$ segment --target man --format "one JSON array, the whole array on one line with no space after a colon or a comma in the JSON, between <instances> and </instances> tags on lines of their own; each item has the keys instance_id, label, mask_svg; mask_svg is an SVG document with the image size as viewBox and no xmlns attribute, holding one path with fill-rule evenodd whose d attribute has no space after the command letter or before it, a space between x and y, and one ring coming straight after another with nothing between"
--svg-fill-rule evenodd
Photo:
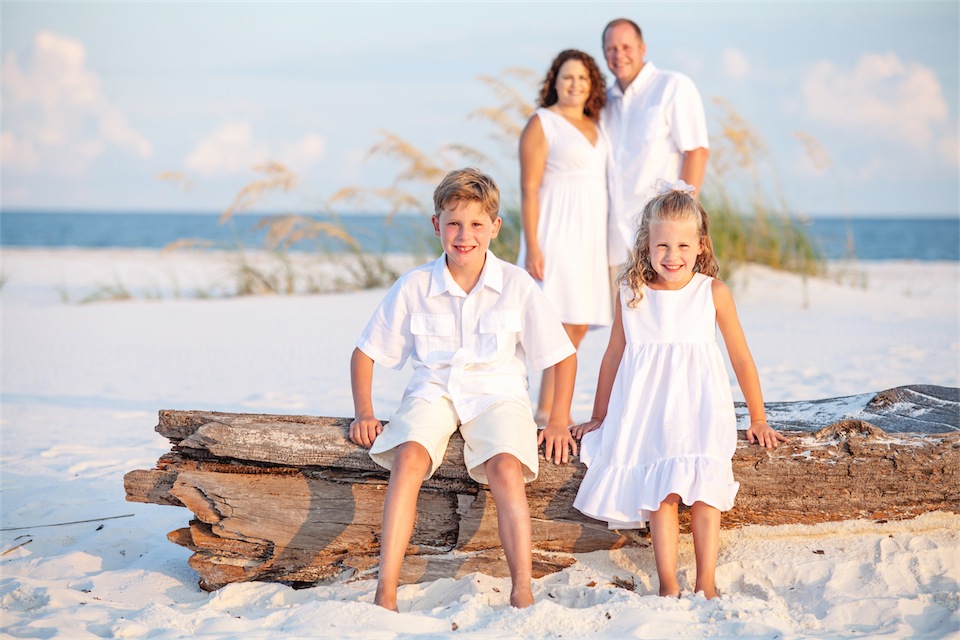
<instances>
[{"instance_id":1,"label":"man","mask_svg":"<svg viewBox=\"0 0 960 640\"><path fill-rule=\"evenodd\" d=\"M683 74L660 70L645 59L646 49L640 28L631 20L620 18L610 22L602 32L605 61L617 80L608 91L608 99L601 116L601 124L611 145L611 161L607 171L610 205L608 232L609 263L614 267L624 264L633 245L637 220L646 202L655 195L654 185L660 178L671 182L681 179L694 187L698 193L703 180L708 154L708 135L702 99L693 82Z\"/></svg>"}]
</instances>

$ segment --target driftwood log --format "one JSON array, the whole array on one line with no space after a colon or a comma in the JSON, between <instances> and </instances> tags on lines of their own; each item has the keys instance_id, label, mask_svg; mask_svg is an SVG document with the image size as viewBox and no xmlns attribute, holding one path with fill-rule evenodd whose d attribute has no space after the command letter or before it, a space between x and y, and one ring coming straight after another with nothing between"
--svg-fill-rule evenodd
<instances>
[{"instance_id":1,"label":"driftwood log","mask_svg":"<svg viewBox=\"0 0 960 640\"><path fill-rule=\"evenodd\" d=\"M199 573L201 588L212 590L236 581L263 580L311 583L332 579L372 577L376 570L381 512L388 475L371 461L365 450L346 440L350 419L162 410L156 430L173 443L172 451L162 456L155 469L130 471L124 478L127 500L185 507L195 514L188 527L168 533L168 539L195 552L188 562ZM772 403L768 406L774 426L804 429L784 431L790 442L770 452L740 439L732 465L740 487L735 507L723 516L723 525L809 523L859 518L898 519L938 510L960 511L960 389L915 385L870 395L803 403ZM403 582L416 582L480 571L495 576L507 575L496 527L496 509L488 489L467 477L462 461L462 439L452 437L444 463L420 491L418 519L404 565ZM571 553L649 544L641 534L608 530L606 524L584 517L571 506L586 467L577 461L560 467L541 461L540 478L526 487L533 521L534 571L538 577L573 564ZM885 432L873 423L884 422Z\"/></svg>"}]
</instances>

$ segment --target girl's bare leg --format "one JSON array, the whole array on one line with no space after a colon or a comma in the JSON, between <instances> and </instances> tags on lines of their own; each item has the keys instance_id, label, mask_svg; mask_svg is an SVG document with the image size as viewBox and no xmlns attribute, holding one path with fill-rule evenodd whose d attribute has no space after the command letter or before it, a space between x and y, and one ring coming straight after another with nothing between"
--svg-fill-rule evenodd
<instances>
[{"instance_id":1,"label":"girl's bare leg","mask_svg":"<svg viewBox=\"0 0 960 640\"><path fill-rule=\"evenodd\" d=\"M554 392L554 372L552 367L544 370L541 383L535 420L539 428L545 426L551 412ZM589 327L586 325L570 325L564 324L563 326L575 349L579 349L579 345L586 334Z\"/></svg>"},{"instance_id":2,"label":"girl's bare leg","mask_svg":"<svg viewBox=\"0 0 960 640\"><path fill-rule=\"evenodd\" d=\"M691 509L691 526L695 552L697 573L695 591L702 591L708 600L717 597L715 581L715 576L719 550L720 528L720 511L714 507L701 502L696 502Z\"/></svg>"},{"instance_id":3,"label":"girl's bare leg","mask_svg":"<svg viewBox=\"0 0 960 640\"><path fill-rule=\"evenodd\" d=\"M385 498L382 520L381 546L378 582L374 603L389 610L397 611L397 594L401 565L416 521L418 493L424 477L430 468L430 458L426 449L417 442L407 442L399 445L393 464Z\"/></svg>"},{"instance_id":4,"label":"girl's bare leg","mask_svg":"<svg viewBox=\"0 0 960 640\"><path fill-rule=\"evenodd\" d=\"M517 458L510 454L498 454L484 463L489 485L497 508L498 518L498 530L512 580L510 603L517 608L524 608L533 604L532 587L532 528L521 464Z\"/></svg>"},{"instance_id":5,"label":"girl's bare leg","mask_svg":"<svg viewBox=\"0 0 960 640\"><path fill-rule=\"evenodd\" d=\"M677 570L679 539L679 523L678 512L680 499L677 494L670 494L660 505L657 511L651 512L649 524L659 582L659 596L666 596L679 597L680 589L677 577Z\"/></svg>"}]
</instances>

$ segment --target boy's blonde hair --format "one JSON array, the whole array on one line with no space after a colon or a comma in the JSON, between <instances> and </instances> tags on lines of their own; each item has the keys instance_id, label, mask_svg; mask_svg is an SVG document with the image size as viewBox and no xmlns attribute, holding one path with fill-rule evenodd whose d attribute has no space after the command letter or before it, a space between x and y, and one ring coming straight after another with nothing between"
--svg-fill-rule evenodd
<instances>
[{"instance_id":1,"label":"boy's blonde hair","mask_svg":"<svg viewBox=\"0 0 960 640\"><path fill-rule=\"evenodd\" d=\"M450 206L455 206L462 201L472 201L479 202L484 212L488 214L492 220L497 220L499 211L500 195L497 185L493 179L476 168L469 167L462 169L450 171L436 188L433 195L435 211L435 216L439 216L444 209Z\"/></svg>"},{"instance_id":2,"label":"boy's blonde hair","mask_svg":"<svg viewBox=\"0 0 960 640\"><path fill-rule=\"evenodd\" d=\"M643 286L657 278L650 256L650 227L653 222L672 221L696 221L703 251L697 258L693 271L717 278L719 267L710 238L708 217L702 205L688 193L679 189L671 189L653 198L645 205L630 256L616 282L626 284L633 295L627 306L634 309L641 299Z\"/></svg>"}]
</instances>

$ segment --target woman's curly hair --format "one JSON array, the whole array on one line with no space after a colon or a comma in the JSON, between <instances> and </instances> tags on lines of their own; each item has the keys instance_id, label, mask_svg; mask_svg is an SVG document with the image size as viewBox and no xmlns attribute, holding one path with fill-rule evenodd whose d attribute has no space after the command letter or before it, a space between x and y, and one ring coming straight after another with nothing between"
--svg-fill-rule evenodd
<instances>
[{"instance_id":1,"label":"woman's curly hair","mask_svg":"<svg viewBox=\"0 0 960 640\"><path fill-rule=\"evenodd\" d=\"M693 271L712 277L717 277L719 266L714 251L709 233L709 222L707 214L701 204L689 194L681 190L670 190L651 199L644 208L630 257L618 277L616 282L625 284L633 295L627 304L631 308L636 308L643 295L642 289L645 284L656 280L657 274L652 264L649 244L651 222L696 220L703 250L696 260Z\"/></svg>"},{"instance_id":2,"label":"woman's curly hair","mask_svg":"<svg viewBox=\"0 0 960 640\"><path fill-rule=\"evenodd\" d=\"M590 83L590 94L584 106L584 114L589 118L595 121L599 119L601 110L606 102L606 87L604 78L594 59L588 54L576 49L568 49L559 53L553 61L540 89L539 100L539 107L548 107L557 103L558 99L556 88L556 82L559 71L563 64L569 60L574 59L583 63L589 73Z\"/></svg>"}]
</instances>

